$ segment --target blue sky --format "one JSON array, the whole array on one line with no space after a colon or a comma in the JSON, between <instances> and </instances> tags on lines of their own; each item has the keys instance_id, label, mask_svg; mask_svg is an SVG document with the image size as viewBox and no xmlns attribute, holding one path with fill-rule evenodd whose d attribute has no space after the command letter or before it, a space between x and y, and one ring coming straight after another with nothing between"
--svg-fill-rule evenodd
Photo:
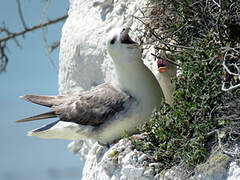
<instances>
[{"instance_id":1,"label":"blue sky","mask_svg":"<svg viewBox=\"0 0 240 180\"><path fill-rule=\"evenodd\" d=\"M54 95L58 93L58 77L57 72L53 67L47 57L41 30L27 33L24 40L21 36L18 39L22 46L20 50L13 41L8 41L9 53L8 51L9 62L6 73L0 74L0 119L1 123L0 130L0 154L1 158L0 165L0 179L7 180L15 179L22 180L22 179L29 180L33 179L38 180L42 179L46 180L57 179L79 179L80 169L81 164L78 156L74 155L67 150L67 145L71 141L57 140L52 140L40 139L26 136L27 131L31 130L53 120L45 120L18 124L14 122L15 120L47 111L49 109L20 100L19 96L26 94L31 94ZM22 30L22 26L17 11L17 6L16 1L2 1L0 8L0 23L5 22L10 31L16 32ZM45 1L39 0L26 0L22 2L22 7L27 26L35 25L39 23L45 3ZM49 8L47 16L49 19L61 16L67 12L68 6L68 0L53 0ZM63 22L47 27L47 36L50 43L60 39ZM56 64L58 64L58 59L59 49L52 54ZM4 36L0 34L0 37Z\"/></svg>"}]
</instances>

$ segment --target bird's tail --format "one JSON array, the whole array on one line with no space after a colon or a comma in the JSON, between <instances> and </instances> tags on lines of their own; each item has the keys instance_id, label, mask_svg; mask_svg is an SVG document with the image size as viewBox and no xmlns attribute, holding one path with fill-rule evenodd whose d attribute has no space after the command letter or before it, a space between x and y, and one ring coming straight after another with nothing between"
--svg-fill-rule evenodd
<instances>
[{"instance_id":1,"label":"bird's tail","mask_svg":"<svg viewBox=\"0 0 240 180\"><path fill-rule=\"evenodd\" d=\"M62 103L62 100L66 98L65 96L48 96L32 95L24 95L26 96L21 96L19 97L27 101L37 104L49 107L56 106Z\"/></svg>"},{"instance_id":2,"label":"bird's tail","mask_svg":"<svg viewBox=\"0 0 240 180\"><path fill-rule=\"evenodd\" d=\"M63 98L65 98L65 96L48 96L30 95L24 95L26 96L21 96L19 97L27 101L37 104L49 107L55 106L61 104ZM18 122L24 122L38 120L50 118L54 118L58 116L57 115L54 111L52 111L45 113L41 114L26 118L19 120L15 121Z\"/></svg>"},{"instance_id":3,"label":"bird's tail","mask_svg":"<svg viewBox=\"0 0 240 180\"><path fill-rule=\"evenodd\" d=\"M72 122L67 122L58 120L56 121L45 125L41 127L28 132L28 136L33 136L41 138L59 139L76 140L82 139L86 139L86 135L83 133L86 131L86 127ZM62 104L64 104L65 100L69 100L69 96L49 96L29 95L24 95L26 96L21 96L21 98L30 102L53 108L54 106L58 106ZM37 120L57 117L58 115L54 110L50 110L52 111L45 113L26 118L19 120L15 121L18 122L24 122ZM78 132L82 132L82 134L80 133Z\"/></svg>"},{"instance_id":4,"label":"bird's tail","mask_svg":"<svg viewBox=\"0 0 240 180\"><path fill-rule=\"evenodd\" d=\"M34 136L39 138L50 139L60 139L73 140L77 140L86 139L87 137L88 136L83 133L86 131L86 127L84 126L79 125L75 123L60 121L59 120L48 124L47 124L41 127L28 132L28 136Z\"/></svg>"},{"instance_id":5,"label":"bird's tail","mask_svg":"<svg viewBox=\"0 0 240 180\"><path fill-rule=\"evenodd\" d=\"M19 120L15 121L18 122L24 122L38 120L44 119L53 118L57 117L56 113L52 111L49 112L33 116Z\"/></svg>"}]
</instances>

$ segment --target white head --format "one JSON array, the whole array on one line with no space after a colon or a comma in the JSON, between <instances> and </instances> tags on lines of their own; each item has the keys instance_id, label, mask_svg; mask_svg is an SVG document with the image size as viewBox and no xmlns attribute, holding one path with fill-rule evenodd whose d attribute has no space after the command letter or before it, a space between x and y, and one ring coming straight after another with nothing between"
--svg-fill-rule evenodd
<instances>
[{"instance_id":1,"label":"white head","mask_svg":"<svg viewBox=\"0 0 240 180\"><path fill-rule=\"evenodd\" d=\"M158 70L160 74L160 75L165 74L166 77L166 75L170 78L176 77L177 65L169 61L166 60L168 59L172 60L174 63L174 57L172 57L170 53L164 52L166 51L161 50L160 53L161 57L157 58L157 64Z\"/></svg>"},{"instance_id":2,"label":"white head","mask_svg":"<svg viewBox=\"0 0 240 180\"><path fill-rule=\"evenodd\" d=\"M141 50L139 49L139 45L130 38L128 34L130 28L117 28L119 29L115 29L108 35L107 42L107 49L109 54L115 62L116 63L130 63L135 62L140 60L142 55L141 54Z\"/></svg>"}]
</instances>

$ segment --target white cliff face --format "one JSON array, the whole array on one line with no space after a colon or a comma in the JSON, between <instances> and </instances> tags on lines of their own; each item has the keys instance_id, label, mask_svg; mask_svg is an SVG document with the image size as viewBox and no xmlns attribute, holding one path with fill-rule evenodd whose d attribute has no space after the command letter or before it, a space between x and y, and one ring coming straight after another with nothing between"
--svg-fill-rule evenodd
<instances>
[{"instance_id":1,"label":"white cliff face","mask_svg":"<svg viewBox=\"0 0 240 180\"><path fill-rule=\"evenodd\" d=\"M101 84L102 82L111 80L113 75L113 70L112 63L109 56L106 51L106 35L113 27L131 27L130 36L138 42L138 39L143 37L142 31L144 28L143 24L132 16L141 17L143 16L141 12L149 4L150 0L130 0L132 1L124 0L91 0L87 1L81 0L70 0L69 16L66 21L62 30L62 34L59 61L59 93L65 93L73 88L77 88L88 89L95 85ZM144 62L156 75L157 71L157 67L153 57L150 55L153 51L153 47L146 47L147 51L144 51Z\"/></svg>"},{"instance_id":2,"label":"white cliff face","mask_svg":"<svg viewBox=\"0 0 240 180\"><path fill-rule=\"evenodd\" d=\"M84 90L89 89L93 86L110 81L114 75L112 63L109 56L106 51L106 35L114 27L130 26L133 33L129 35L138 42L137 36L141 33L136 31L144 27L139 22L139 21L133 18L132 15L141 16L139 8L146 6L149 1L141 0L130 1L126 0L103 0L91 0L87 1L83 0L70 0L69 16L62 30L62 34L59 61L59 93L62 94L66 93L75 89ZM79 142L75 142L70 145L69 146L72 151L78 151L82 157L83 162L86 159L89 149L93 144L95 142L89 142L81 141ZM153 58L145 61L147 65L151 68L151 61ZM77 150L76 149L80 143L82 147Z\"/></svg>"},{"instance_id":3,"label":"white cliff face","mask_svg":"<svg viewBox=\"0 0 240 180\"><path fill-rule=\"evenodd\" d=\"M120 180L129 179L133 179L146 180L154 178L154 162L150 167L148 161L148 156L141 152L134 150L131 143L128 139L122 139L108 150L106 147L101 146L96 143L91 149L89 153L89 157L85 164L83 171L83 175L82 180L113 180L122 179ZM146 168L145 165L149 165Z\"/></svg>"},{"instance_id":4,"label":"white cliff face","mask_svg":"<svg viewBox=\"0 0 240 180\"><path fill-rule=\"evenodd\" d=\"M81 0L70 0L69 16L62 30L61 47L59 61L59 93L66 93L69 89L76 88L88 89L105 81L109 81L113 75L112 67L112 63L109 59L109 57L106 52L106 47L105 43L106 39L106 35L112 27L130 26L134 33L135 40L138 34L136 34L134 30L143 26L137 20L132 17L132 15L140 15L137 9L144 6L147 1L142 0L134 1L120 0L112 2L112 0L91 0L87 1Z\"/></svg>"},{"instance_id":5,"label":"white cliff face","mask_svg":"<svg viewBox=\"0 0 240 180\"><path fill-rule=\"evenodd\" d=\"M105 81L110 81L114 75L112 63L106 51L105 38L111 28L121 26L130 26L133 33L129 35L138 42L138 37L142 37L141 29L144 28L141 22L131 16L142 16L140 9L145 10L141 7L146 7L150 0L74 0L70 0L69 16L62 30L62 34L59 61L59 93L63 94L73 90L73 89L86 90ZM83 163L85 162L82 179L94 179L115 180L119 179L123 180L128 179L149 180L154 178L158 179L162 178L158 175L154 175L154 170L159 166L155 163L148 161L148 156L141 152L134 150L129 140L124 139L113 145L108 149L103 147L92 141L77 141L69 144L69 149L74 152L79 154ZM158 71L154 58L150 55L154 50L153 46L148 46L144 53L144 62L156 75ZM236 169L240 167L233 163L233 168L229 170L228 176L232 176L236 175ZM165 176L171 179L178 179L169 173ZM238 177L240 178L239 172Z\"/></svg>"},{"instance_id":6,"label":"white cliff face","mask_svg":"<svg viewBox=\"0 0 240 180\"><path fill-rule=\"evenodd\" d=\"M138 42L137 36L141 34L136 31L144 27L139 22L139 21L133 18L132 15L141 16L139 9L140 8L145 6L149 2L145 0L137 0L133 1L123 0L114 1L110 0L93 0L89 1L81 0L70 0L69 16L63 27L62 33L59 62L59 91L61 95L75 89L84 90L89 89L93 86L110 81L114 75L112 63L106 51L106 35L113 27L125 27L130 26L133 33L129 35ZM83 173L83 178L89 179L90 178L96 177L96 174L100 177L102 177L101 171L98 173L88 173L91 172L99 172L95 168L99 167L99 164L94 161L99 156L99 151L94 151L92 147L94 143L93 141L76 141L69 144L69 149L80 154L83 163L86 161ZM151 63L150 58L145 62L150 68L154 67Z\"/></svg>"}]
</instances>

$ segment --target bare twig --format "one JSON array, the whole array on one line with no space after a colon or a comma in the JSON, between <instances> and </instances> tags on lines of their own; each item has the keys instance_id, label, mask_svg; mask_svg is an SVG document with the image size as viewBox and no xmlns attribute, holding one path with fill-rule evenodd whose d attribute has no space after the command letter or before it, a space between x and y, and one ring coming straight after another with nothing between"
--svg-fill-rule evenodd
<instances>
[{"instance_id":1,"label":"bare twig","mask_svg":"<svg viewBox=\"0 0 240 180\"><path fill-rule=\"evenodd\" d=\"M225 53L223 58L223 62L222 65L226 72L226 77L222 83L222 90L225 91L229 91L236 88L240 87L240 71L239 64L236 63L240 60L236 61L239 56L239 47L234 47L236 48L225 48L225 50L223 52Z\"/></svg>"},{"instance_id":2,"label":"bare twig","mask_svg":"<svg viewBox=\"0 0 240 180\"><path fill-rule=\"evenodd\" d=\"M45 42L46 54L47 56L50 61L50 62L54 68L56 71L57 69L56 64L55 64L53 59L50 54L51 54L51 52L48 44L46 34L46 30L44 26L42 29L44 44ZM41 16L40 24L43 24L45 18L47 13L47 11L51 2L51 0L48 0L46 6L43 11L42 18Z\"/></svg>"},{"instance_id":3,"label":"bare twig","mask_svg":"<svg viewBox=\"0 0 240 180\"><path fill-rule=\"evenodd\" d=\"M169 48L168 43L165 42L161 40L161 38L157 35L155 34L154 30L150 27L143 21L138 17L134 16L133 17L138 20L148 28L151 34L163 44L166 46L169 51L171 51L170 46Z\"/></svg>"},{"instance_id":4,"label":"bare twig","mask_svg":"<svg viewBox=\"0 0 240 180\"><path fill-rule=\"evenodd\" d=\"M33 26L29 28L27 26L24 30L17 32L11 32L6 28L4 22L1 28L0 26L0 33L4 33L7 35L4 37L0 38L0 73L6 70L6 68L8 61L8 57L5 51L8 47L7 44L8 40L14 40L17 46L21 48L21 44L18 42L17 37L19 36L23 36L27 33L46 26L57 23L64 20L69 16L67 15L66 15L53 19L47 21L47 22L37 25ZM50 53L55 46L52 46L50 51Z\"/></svg>"},{"instance_id":5,"label":"bare twig","mask_svg":"<svg viewBox=\"0 0 240 180\"><path fill-rule=\"evenodd\" d=\"M230 87L226 87L226 82L223 82L222 89L224 91L229 91L233 89L235 89L239 87L240 87L240 84L234 85L233 86L231 82L230 85Z\"/></svg>"},{"instance_id":6,"label":"bare twig","mask_svg":"<svg viewBox=\"0 0 240 180\"><path fill-rule=\"evenodd\" d=\"M228 56L232 57L232 55L231 54L227 54L227 51L224 56L223 64L222 64L226 71L231 75L240 76L240 71L237 65L236 64L236 63L233 64L232 62L231 66L235 67L235 68L237 71L237 73L235 73L230 70L229 69L226 64L226 59Z\"/></svg>"},{"instance_id":7,"label":"bare twig","mask_svg":"<svg viewBox=\"0 0 240 180\"><path fill-rule=\"evenodd\" d=\"M139 17L133 16L134 18L138 20L146 26L144 27L147 27L148 28L150 33L158 40L159 40L159 42L166 46L167 50L172 52L174 50L171 50L170 46L174 47L175 48L180 48L185 49L194 50L193 48L185 46L172 44L168 43L164 41L163 40L161 37L156 34L152 28L148 26L145 22L140 19Z\"/></svg>"},{"instance_id":8,"label":"bare twig","mask_svg":"<svg viewBox=\"0 0 240 180\"><path fill-rule=\"evenodd\" d=\"M6 47L6 42L2 42L1 44L0 42L0 56L1 54L0 59L1 59L0 64L0 73L6 70L6 67L8 63L8 58L6 54L5 55L5 50L4 50Z\"/></svg>"},{"instance_id":9,"label":"bare twig","mask_svg":"<svg viewBox=\"0 0 240 180\"><path fill-rule=\"evenodd\" d=\"M21 6L20 0L15 0L17 1L18 11L22 24L25 30L26 28L27 30L27 28L23 15L22 11Z\"/></svg>"},{"instance_id":10,"label":"bare twig","mask_svg":"<svg viewBox=\"0 0 240 180\"><path fill-rule=\"evenodd\" d=\"M0 33L3 32L7 34L9 37L12 33L5 27L5 23L3 23L3 27L0 27ZM20 49L21 47L21 45L15 37L13 39L16 44ZM7 47L7 46L6 45L6 47Z\"/></svg>"},{"instance_id":11,"label":"bare twig","mask_svg":"<svg viewBox=\"0 0 240 180\"><path fill-rule=\"evenodd\" d=\"M216 130L218 140L218 144L221 150L226 154L232 156L239 156L240 154L240 152L236 152L230 151L227 150L223 147L221 138L219 132L219 130Z\"/></svg>"},{"instance_id":12,"label":"bare twig","mask_svg":"<svg viewBox=\"0 0 240 180\"><path fill-rule=\"evenodd\" d=\"M60 41L55 41L57 42L54 42L50 45L49 50L50 54L51 53L57 48L60 46Z\"/></svg>"},{"instance_id":13,"label":"bare twig","mask_svg":"<svg viewBox=\"0 0 240 180\"><path fill-rule=\"evenodd\" d=\"M160 59L165 58L163 59L177 66L179 66L181 65L172 60L166 57L158 56L152 53L151 54L151 55L157 58L162 58Z\"/></svg>"},{"instance_id":14,"label":"bare twig","mask_svg":"<svg viewBox=\"0 0 240 180\"><path fill-rule=\"evenodd\" d=\"M42 24L37 25L33 26L30 28L28 28L22 31L11 33L6 37L0 39L0 43L2 42L9 41L7 40L12 39L18 36L23 35L28 32L33 31L40 28L53 24L58 23L56 22L60 22L64 20L69 16L67 15L65 15L54 19L52 19Z\"/></svg>"}]
</instances>

